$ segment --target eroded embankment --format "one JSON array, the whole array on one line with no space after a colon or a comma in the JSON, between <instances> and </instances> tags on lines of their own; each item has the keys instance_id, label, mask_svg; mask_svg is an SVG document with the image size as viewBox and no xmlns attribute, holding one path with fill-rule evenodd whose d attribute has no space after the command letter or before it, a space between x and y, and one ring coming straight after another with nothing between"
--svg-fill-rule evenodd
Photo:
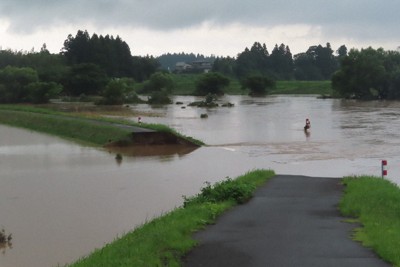
<instances>
[{"instance_id":1,"label":"eroded embankment","mask_svg":"<svg viewBox=\"0 0 400 267\"><path fill-rule=\"evenodd\" d=\"M128 137L124 139L108 143L105 147L120 147L133 146L154 145L180 145L197 147L199 146L190 141L180 137L171 133L165 132L150 131L148 132L134 132L128 135Z\"/></svg>"}]
</instances>

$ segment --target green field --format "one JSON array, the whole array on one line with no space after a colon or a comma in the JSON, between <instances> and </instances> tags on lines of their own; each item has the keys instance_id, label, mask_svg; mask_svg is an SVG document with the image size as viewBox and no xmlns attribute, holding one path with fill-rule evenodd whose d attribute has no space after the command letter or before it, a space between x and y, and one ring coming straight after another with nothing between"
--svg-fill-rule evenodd
<instances>
[{"instance_id":1,"label":"green field","mask_svg":"<svg viewBox=\"0 0 400 267\"><path fill-rule=\"evenodd\" d=\"M332 95L331 82L329 81L277 81L275 88L271 89L269 94L304 94L327 95ZM201 76L198 74L171 74L174 81L175 87L173 91L173 95L191 95L195 90L196 85L196 81ZM231 79L230 85L224 90L226 94L235 95L246 95L250 91L242 89L239 81L235 79Z\"/></svg>"}]
</instances>

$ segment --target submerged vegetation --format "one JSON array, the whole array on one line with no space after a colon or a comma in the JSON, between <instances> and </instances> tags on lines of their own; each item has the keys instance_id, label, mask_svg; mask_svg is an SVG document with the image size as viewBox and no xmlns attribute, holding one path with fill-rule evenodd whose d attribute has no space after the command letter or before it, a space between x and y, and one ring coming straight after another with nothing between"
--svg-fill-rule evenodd
<instances>
[{"instance_id":1,"label":"submerged vegetation","mask_svg":"<svg viewBox=\"0 0 400 267\"><path fill-rule=\"evenodd\" d=\"M367 177L348 177L344 179L345 189L345 193L340 203L340 210L346 216L356 218L356 222L361 224L361 227L356 229L354 236L355 240L359 241L365 246L373 249L380 257L396 266L400 266L400 255L399 251L400 241L400 188L390 181L375 177Z\"/></svg>"},{"instance_id":2,"label":"submerged vegetation","mask_svg":"<svg viewBox=\"0 0 400 267\"><path fill-rule=\"evenodd\" d=\"M181 266L181 259L196 245L196 241L190 236L195 232L203 228L208 224L213 223L220 214L233 206L250 198L255 189L263 184L269 179L274 176L274 172L267 170L255 170L234 179L228 179L214 185L207 184L196 197L185 197L185 205L147 223L102 248L95 251L90 255L69 266L72 267L99 266L135 266L139 267L156 266Z\"/></svg>"}]
</instances>

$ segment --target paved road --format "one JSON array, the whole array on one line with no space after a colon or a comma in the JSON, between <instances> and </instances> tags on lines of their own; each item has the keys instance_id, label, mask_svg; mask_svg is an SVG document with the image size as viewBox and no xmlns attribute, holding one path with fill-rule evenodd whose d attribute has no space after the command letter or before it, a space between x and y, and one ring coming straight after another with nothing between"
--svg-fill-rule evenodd
<instances>
[{"instance_id":1,"label":"paved road","mask_svg":"<svg viewBox=\"0 0 400 267\"><path fill-rule=\"evenodd\" d=\"M199 266L260 267L284 267L288 266L309 267L315 266L322 267L332 266L337 267L370 267L391 266L381 260L370 250L351 240L350 236L354 225L345 223L339 213L337 207L343 189L339 179L333 178L314 178L310 177L278 175L271 180L257 192L255 196L249 203L239 206L223 215L215 225L210 226L204 231L198 233L194 236L201 243L186 257L184 266L189 267Z\"/></svg>"}]
</instances>

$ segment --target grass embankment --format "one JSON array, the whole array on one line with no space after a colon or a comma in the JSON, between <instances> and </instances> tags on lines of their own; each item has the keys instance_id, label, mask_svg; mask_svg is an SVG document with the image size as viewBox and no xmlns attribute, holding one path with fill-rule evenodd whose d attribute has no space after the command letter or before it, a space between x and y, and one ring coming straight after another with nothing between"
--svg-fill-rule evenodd
<instances>
[{"instance_id":1,"label":"grass embankment","mask_svg":"<svg viewBox=\"0 0 400 267\"><path fill-rule=\"evenodd\" d=\"M198 145L204 144L200 141L190 137L184 136L165 125L153 124L139 124L122 120L115 120L107 118L95 117L89 118L43 108L37 108L32 106L22 105L0 105L0 123L12 126L24 128L53 135L68 139L77 142L95 146L100 146L104 145L110 141L114 141L126 139L128 135L132 132L128 129L110 124L115 123L142 127L162 132L168 132L190 141Z\"/></svg>"},{"instance_id":2,"label":"grass embankment","mask_svg":"<svg viewBox=\"0 0 400 267\"><path fill-rule=\"evenodd\" d=\"M276 81L276 88L270 90L270 94L305 94L328 95L332 95L331 81Z\"/></svg>"},{"instance_id":3,"label":"grass embankment","mask_svg":"<svg viewBox=\"0 0 400 267\"><path fill-rule=\"evenodd\" d=\"M164 215L149 222L100 249L97 250L87 257L79 260L69 267L106 266L111 266L115 267L124 266L144 266L148 267L157 266L181 266L182 257L196 246L196 242L192 237L193 233L203 228L208 224L213 223L220 214L238 203L241 203L249 199L256 188L262 185L270 178L275 175L273 171L265 170L255 170L233 180L229 179L213 185L207 184L198 195L188 198L185 197L185 204Z\"/></svg>"},{"instance_id":4,"label":"grass embankment","mask_svg":"<svg viewBox=\"0 0 400 267\"><path fill-rule=\"evenodd\" d=\"M270 90L269 94L305 94L328 95L332 95L331 81L276 81L276 87ZM173 92L174 95L192 95L195 90L196 86L196 81L200 78L200 74L171 74L175 85ZM230 85L226 88L224 90L226 94L235 95L246 95L250 92L247 90L243 90L239 81L235 79L231 79Z\"/></svg>"},{"instance_id":5,"label":"grass embankment","mask_svg":"<svg viewBox=\"0 0 400 267\"><path fill-rule=\"evenodd\" d=\"M343 180L346 186L344 195L340 203L340 210L346 216L355 217L357 222L363 226L356 229L354 237L356 241L360 241L364 246L372 248L380 257L396 266L400 266L400 188L389 181L375 177L348 177Z\"/></svg>"}]
</instances>

